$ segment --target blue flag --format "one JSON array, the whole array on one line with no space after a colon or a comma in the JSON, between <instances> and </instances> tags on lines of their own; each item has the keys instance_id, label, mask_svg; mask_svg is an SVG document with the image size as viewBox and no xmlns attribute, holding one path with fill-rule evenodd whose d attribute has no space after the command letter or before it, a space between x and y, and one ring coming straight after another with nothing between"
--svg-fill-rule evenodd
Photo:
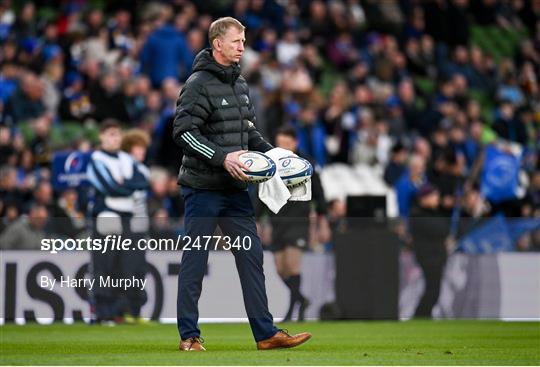
<instances>
[{"instance_id":1,"label":"blue flag","mask_svg":"<svg viewBox=\"0 0 540 367\"><path fill-rule=\"evenodd\" d=\"M526 233L538 230L540 229L540 218L513 218L507 220L507 227L509 231L510 236L515 243L520 237Z\"/></svg>"},{"instance_id":2,"label":"blue flag","mask_svg":"<svg viewBox=\"0 0 540 367\"><path fill-rule=\"evenodd\" d=\"M55 190L59 190L89 185L86 173L86 169L92 152L68 151L61 151L63 152L58 152L53 155L52 174L52 183Z\"/></svg>"},{"instance_id":3,"label":"blue flag","mask_svg":"<svg viewBox=\"0 0 540 367\"><path fill-rule=\"evenodd\" d=\"M513 241L508 228L506 218L501 215L491 218L478 228L473 229L473 230L458 241L457 251L474 254L499 252L506 251L514 251Z\"/></svg>"},{"instance_id":4,"label":"blue flag","mask_svg":"<svg viewBox=\"0 0 540 367\"><path fill-rule=\"evenodd\" d=\"M486 198L493 203L498 203L516 198L519 187L519 173L520 163L518 157L510 153L505 152L490 144L486 148L480 188L482 196Z\"/></svg>"}]
</instances>

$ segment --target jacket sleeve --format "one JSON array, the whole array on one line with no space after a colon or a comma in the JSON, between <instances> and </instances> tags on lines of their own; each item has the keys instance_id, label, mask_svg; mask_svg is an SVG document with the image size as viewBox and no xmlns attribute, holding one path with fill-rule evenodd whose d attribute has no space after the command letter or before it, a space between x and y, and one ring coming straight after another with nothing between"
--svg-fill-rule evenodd
<instances>
[{"instance_id":1,"label":"jacket sleeve","mask_svg":"<svg viewBox=\"0 0 540 367\"><path fill-rule=\"evenodd\" d=\"M147 168L140 163L134 161L133 166L133 175L130 179L125 181L124 184L126 187L134 191L139 190L144 190L149 188L149 182L147 174Z\"/></svg>"},{"instance_id":2,"label":"jacket sleeve","mask_svg":"<svg viewBox=\"0 0 540 367\"><path fill-rule=\"evenodd\" d=\"M200 131L200 127L206 123L211 113L211 106L204 90L202 83L197 83L197 79L187 81L178 98L173 129L173 140L186 152L199 158L212 166L221 167L225 159L226 154L219 146L209 141Z\"/></svg>"},{"instance_id":3,"label":"jacket sleeve","mask_svg":"<svg viewBox=\"0 0 540 367\"><path fill-rule=\"evenodd\" d=\"M118 197L125 197L129 196L133 193L134 189L129 187L126 185L117 181L105 162L92 156L88 164L87 171L88 178L91 184L100 192L105 196Z\"/></svg>"}]
</instances>

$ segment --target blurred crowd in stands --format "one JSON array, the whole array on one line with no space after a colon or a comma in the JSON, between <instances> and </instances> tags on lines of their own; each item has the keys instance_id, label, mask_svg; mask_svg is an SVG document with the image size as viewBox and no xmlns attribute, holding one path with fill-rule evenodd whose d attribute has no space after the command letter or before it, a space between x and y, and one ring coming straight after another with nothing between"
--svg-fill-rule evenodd
<instances>
[{"instance_id":1,"label":"blurred crowd in stands","mask_svg":"<svg viewBox=\"0 0 540 367\"><path fill-rule=\"evenodd\" d=\"M155 1L0 1L0 231L9 226L20 226L29 236L44 229L45 217L70 217L71 228L58 228L69 236L85 226L85 190L75 188L54 192L50 166L54 152L66 149L89 151L97 145L95 132L102 121L111 118L120 121L126 129L138 127L152 136L145 162L152 168L149 213L154 218L182 217L183 207L176 179L182 153L171 139L176 99L197 52L208 46L207 31L210 23L219 16L234 16L247 27L242 72L250 84L252 99L256 107L258 128L270 142L281 126L290 125L297 131L300 152L313 158L320 169L334 163L383 167L385 183L397 191L400 217L407 217L417 198L438 191L441 210L449 216L457 206L469 217L487 217L501 211L508 217L540 217L540 85L540 0L509 0L317 0ZM519 157L521 194L512 199L491 204L480 191L484 148L496 141L501 149ZM344 214L341 202L333 201L329 212ZM523 246L524 251L534 247L534 241Z\"/></svg>"}]
</instances>

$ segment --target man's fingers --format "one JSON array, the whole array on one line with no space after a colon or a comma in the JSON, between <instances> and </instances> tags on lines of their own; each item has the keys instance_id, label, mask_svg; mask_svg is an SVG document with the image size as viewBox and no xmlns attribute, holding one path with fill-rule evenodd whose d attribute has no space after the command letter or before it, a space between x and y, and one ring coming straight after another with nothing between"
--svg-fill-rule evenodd
<instances>
[{"instance_id":1,"label":"man's fingers","mask_svg":"<svg viewBox=\"0 0 540 367\"><path fill-rule=\"evenodd\" d=\"M247 150L240 150L242 151L238 151L234 154L236 155L236 159L234 163L239 166L240 166L241 169L248 171L250 171L249 167L248 167L241 162L240 163L239 156L242 154L248 152Z\"/></svg>"},{"instance_id":2,"label":"man's fingers","mask_svg":"<svg viewBox=\"0 0 540 367\"><path fill-rule=\"evenodd\" d=\"M232 172L230 172L232 177L237 180L241 180L241 179L238 174L235 170L232 170Z\"/></svg>"},{"instance_id":3,"label":"man's fingers","mask_svg":"<svg viewBox=\"0 0 540 367\"><path fill-rule=\"evenodd\" d=\"M238 179L236 170L235 170L233 165L229 164L230 165L227 165L226 169L233 178Z\"/></svg>"},{"instance_id":4,"label":"man's fingers","mask_svg":"<svg viewBox=\"0 0 540 367\"><path fill-rule=\"evenodd\" d=\"M243 153L248 151L238 151L233 153L236 159L227 159L225 165L226 170L230 173L233 178L243 181L247 181L249 178L243 170L250 172L249 167L243 164L238 160L238 156Z\"/></svg>"},{"instance_id":5,"label":"man's fingers","mask_svg":"<svg viewBox=\"0 0 540 367\"><path fill-rule=\"evenodd\" d=\"M241 165L239 165L235 167L237 172L239 176L242 181L245 181L250 178L242 171Z\"/></svg>"},{"instance_id":6,"label":"man's fingers","mask_svg":"<svg viewBox=\"0 0 540 367\"><path fill-rule=\"evenodd\" d=\"M238 180L243 181L244 179L242 176L243 172L234 164L230 164L227 169L227 170L232 177Z\"/></svg>"}]
</instances>

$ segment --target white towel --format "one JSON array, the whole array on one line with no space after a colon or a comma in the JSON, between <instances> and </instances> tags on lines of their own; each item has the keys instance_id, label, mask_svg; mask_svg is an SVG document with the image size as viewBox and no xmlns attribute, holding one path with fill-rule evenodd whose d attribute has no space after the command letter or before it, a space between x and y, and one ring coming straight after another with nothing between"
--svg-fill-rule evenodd
<instances>
[{"instance_id":1,"label":"white towel","mask_svg":"<svg viewBox=\"0 0 540 367\"><path fill-rule=\"evenodd\" d=\"M311 200L311 182L309 179L304 185L291 189L287 188L281 179L277 171L276 174L269 180L260 184L259 185L259 197L262 202L266 204L269 209L276 214L279 212L282 207L286 204L288 200L301 201L306 201ZM288 156L295 155L293 152L282 148L275 148L264 153L267 155L277 164L280 158Z\"/></svg>"}]
</instances>

